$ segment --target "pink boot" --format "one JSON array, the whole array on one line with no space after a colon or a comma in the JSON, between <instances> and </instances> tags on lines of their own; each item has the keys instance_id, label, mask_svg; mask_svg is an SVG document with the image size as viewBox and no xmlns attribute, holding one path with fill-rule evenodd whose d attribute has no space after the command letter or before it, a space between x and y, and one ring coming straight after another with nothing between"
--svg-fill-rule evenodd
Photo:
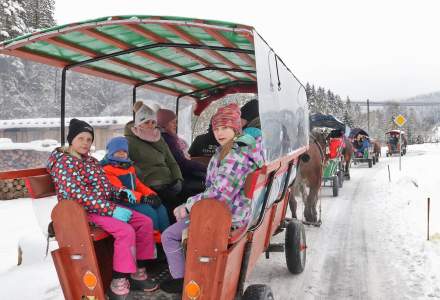
<instances>
[{"instance_id":1,"label":"pink boot","mask_svg":"<svg viewBox=\"0 0 440 300\"><path fill-rule=\"evenodd\" d=\"M130 294L130 284L127 278L116 278L111 281L110 288L107 294L108 298L108 300L131 300L133 299Z\"/></svg>"}]
</instances>

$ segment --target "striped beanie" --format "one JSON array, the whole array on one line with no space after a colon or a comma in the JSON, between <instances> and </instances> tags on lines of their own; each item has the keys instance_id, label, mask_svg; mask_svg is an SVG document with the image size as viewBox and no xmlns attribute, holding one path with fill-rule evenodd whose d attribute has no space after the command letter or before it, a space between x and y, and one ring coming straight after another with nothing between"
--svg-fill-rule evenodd
<instances>
[{"instance_id":1,"label":"striped beanie","mask_svg":"<svg viewBox=\"0 0 440 300\"><path fill-rule=\"evenodd\" d=\"M241 133L242 129L241 120L241 116L240 107L234 103L229 104L229 105L219 108L211 120L212 125L213 129L221 126L233 128L236 133Z\"/></svg>"}]
</instances>

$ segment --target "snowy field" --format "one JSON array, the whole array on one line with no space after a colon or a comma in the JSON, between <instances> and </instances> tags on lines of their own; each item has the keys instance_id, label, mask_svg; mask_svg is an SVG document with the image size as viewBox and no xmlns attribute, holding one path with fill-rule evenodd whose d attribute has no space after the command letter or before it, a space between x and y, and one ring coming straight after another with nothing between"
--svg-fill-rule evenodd
<instances>
[{"instance_id":1,"label":"snowy field","mask_svg":"<svg viewBox=\"0 0 440 300\"><path fill-rule=\"evenodd\" d=\"M262 256L248 283L263 283L270 284L277 300L298 299L440 299L440 177L437 170L440 165L440 144L410 145L407 156L402 158L402 171L399 171L398 157L387 158L383 156L371 170L365 165L354 166L351 171L352 179L345 182L338 198L331 197L331 188L323 188L321 192L323 225L319 228L306 227L308 244L307 263L304 273L290 276L285 265L284 254L274 252L268 261ZM1 299L42 299L51 300L64 299L50 255L45 257L46 243L42 228L46 227L50 213L50 207L29 199L20 199L11 201L0 201L0 232L2 239L0 246L0 281L3 288ZM427 197L431 197L431 241L427 241ZM23 265L17 266L17 250L19 243L23 249ZM281 234L274 239L282 242L285 236ZM387 165L391 172L391 182L389 182ZM51 242L50 249L56 248L56 242ZM302 214L300 205L298 215Z\"/></svg>"}]
</instances>

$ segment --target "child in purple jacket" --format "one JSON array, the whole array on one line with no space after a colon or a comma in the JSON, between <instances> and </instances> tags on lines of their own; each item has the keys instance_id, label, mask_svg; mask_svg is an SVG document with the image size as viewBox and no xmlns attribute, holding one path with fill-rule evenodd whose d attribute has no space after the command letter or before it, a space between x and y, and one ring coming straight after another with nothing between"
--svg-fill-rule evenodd
<instances>
[{"instance_id":1,"label":"child in purple jacket","mask_svg":"<svg viewBox=\"0 0 440 300\"><path fill-rule=\"evenodd\" d=\"M251 217L251 200L245 196L243 189L247 175L263 165L264 161L261 146L261 140L259 136L254 137L248 134L242 134L240 110L236 104L231 104L218 109L211 121L215 137L220 145L209 164L206 179L206 191L189 198L186 203L176 208L174 213L178 221L163 232L162 237L162 244L167 258L172 279L161 284L161 289L170 293L178 293L182 291L185 265L185 260L181 244L182 231L189 226L188 215L193 205L201 199L213 198L224 202L230 207L232 214L232 223L235 228L247 225Z\"/></svg>"}]
</instances>

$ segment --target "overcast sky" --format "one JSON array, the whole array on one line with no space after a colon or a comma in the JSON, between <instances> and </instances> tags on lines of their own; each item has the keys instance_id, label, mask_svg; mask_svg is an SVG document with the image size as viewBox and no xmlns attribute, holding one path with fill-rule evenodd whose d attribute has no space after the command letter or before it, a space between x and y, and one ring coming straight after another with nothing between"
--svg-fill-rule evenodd
<instances>
[{"instance_id":1,"label":"overcast sky","mask_svg":"<svg viewBox=\"0 0 440 300\"><path fill-rule=\"evenodd\" d=\"M85 0L56 0L55 19L61 24L105 16L122 15L164 15L190 17L235 22L254 26L257 30L283 59L300 80L329 88L344 98L348 96L354 100L375 100L398 99L440 90L440 0L371 0L367 1L347 0L220 0L216 1L200 0L105 0L98 1Z\"/></svg>"}]
</instances>

